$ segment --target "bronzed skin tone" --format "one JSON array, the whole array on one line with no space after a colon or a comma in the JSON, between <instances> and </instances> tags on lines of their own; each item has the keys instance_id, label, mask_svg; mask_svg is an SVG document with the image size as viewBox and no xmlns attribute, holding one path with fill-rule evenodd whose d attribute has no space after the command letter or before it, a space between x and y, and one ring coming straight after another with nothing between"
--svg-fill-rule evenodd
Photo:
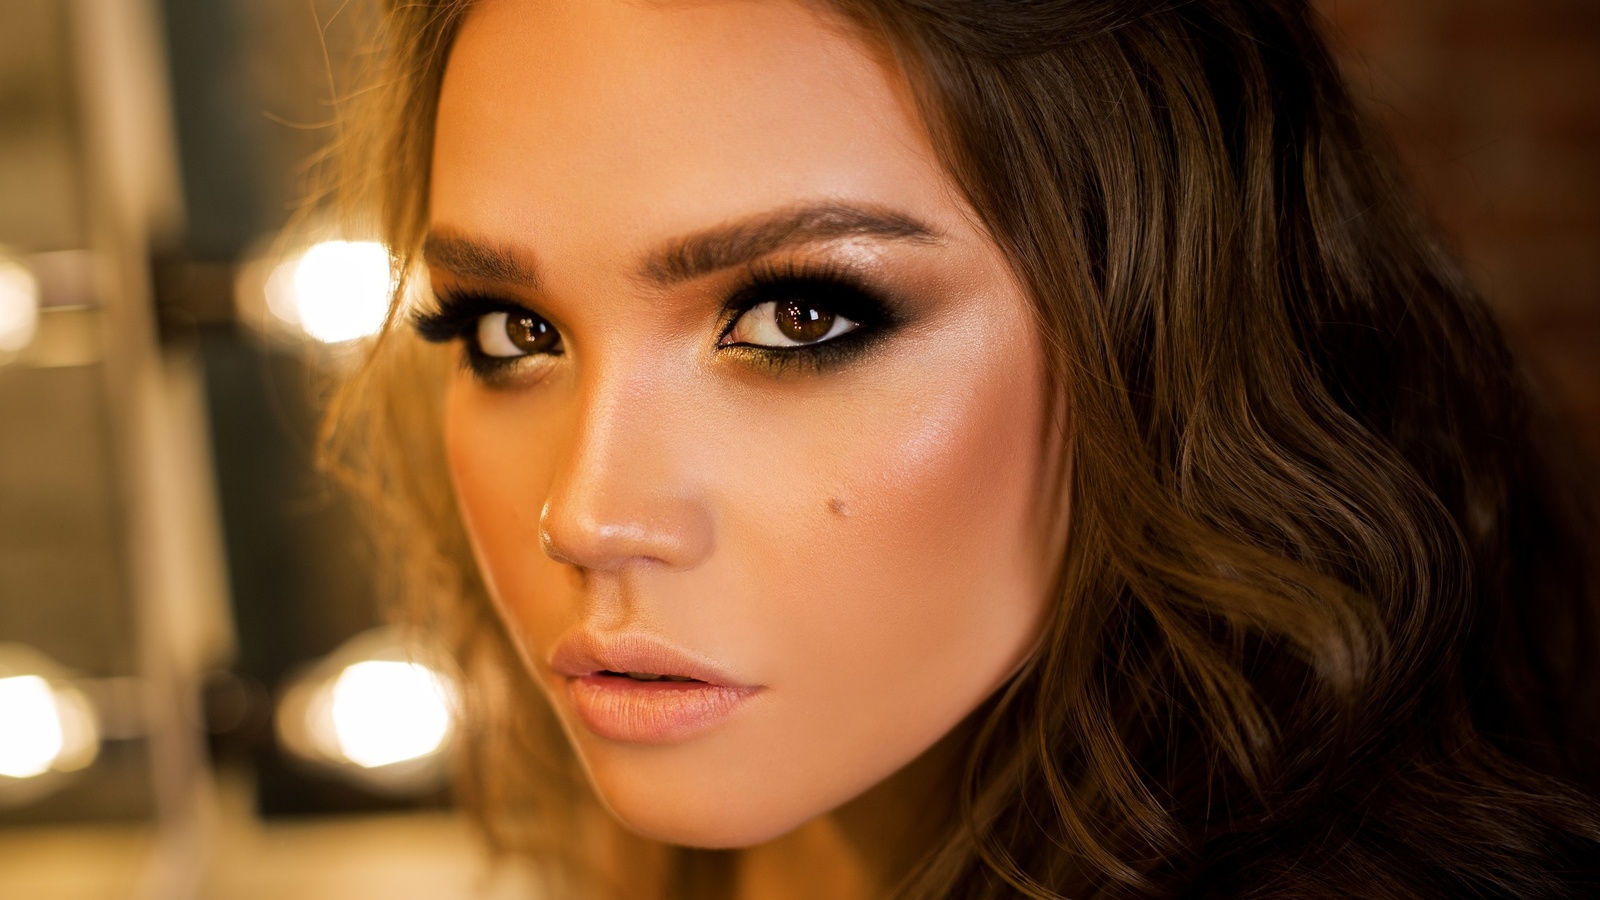
<instances>
[{"instance_id":1,"label":"bronzed skin tone","mask_svg":"<svg viewBox=\"0 0 1600 900\"><path fill-rule=\"evenodd\" d=\"M954 730L1024 662L1041 632L1049 570L1038 538L1044 408L1042 356L1022 289L939 163L903 82L855 31L820 10L783 2L657 3L485 0L470 13L447 66L437 121L427 262L436 294L487 296L536 315L543 337L523 327L508 345L503 316L461 338L485 351L529 352L487 373L464 365L450 386L445 435L459 505L489 590L527 664L558 712L601 801L626 827L655 840L702 847L745 848L737 888L742 898L878 895L952 809ZM576 632L651 635L713 662L760 692L714 728L680 742L635 742L598 737L575 715L565 679L549 667L557 642ZM821 271L864 285L894 307L894 321L849 353L820 364L747 346L772 336L772 314L729 321L728 302L759 271ZM847 330L854 321L801 296L816 317Z\"/></svg>"}]
</instances>

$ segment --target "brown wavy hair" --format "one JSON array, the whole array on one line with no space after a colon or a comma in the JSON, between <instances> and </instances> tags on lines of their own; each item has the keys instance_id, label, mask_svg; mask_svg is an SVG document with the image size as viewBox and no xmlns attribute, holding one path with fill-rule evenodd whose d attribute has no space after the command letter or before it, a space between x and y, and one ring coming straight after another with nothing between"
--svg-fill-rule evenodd
<instances>
[{"instance_id":1,"label":"brown wavy hair","mask_svg":"<svg viewBox=\"0 0 1600 900\"><path fill-rule=\"evenodd\" d=\"M1594 508L1586 472L1546 422L1491 317L1415 212L1383 146L1353 105L1303 0L838 0L832 4L909 80L947 169L1029 290L1055 388L1071 405L1070 476L1052 482L1071 513L1045 639L1028 665L975 715L956 820L901 887L904 898L1417 897L1569 897L1596 885L1600 840ZM370 501L392 552L403 617L446 639L473 690L461 790L496 844L564 873L568 893L625 892L617 862L646 867L666 895L713 896L718 854L648 846L604 822L485 595L454 508L438 433L446 358L408 334L398 299L390 322L330 414L326 460ZM406 0L386 10L365 126L347 130L344 207L365 213L411 272L423 237L434 110L445 62L470 0ZM578 848L576 836L610 835L609 851Z\"/></svg>"}]
</instances>

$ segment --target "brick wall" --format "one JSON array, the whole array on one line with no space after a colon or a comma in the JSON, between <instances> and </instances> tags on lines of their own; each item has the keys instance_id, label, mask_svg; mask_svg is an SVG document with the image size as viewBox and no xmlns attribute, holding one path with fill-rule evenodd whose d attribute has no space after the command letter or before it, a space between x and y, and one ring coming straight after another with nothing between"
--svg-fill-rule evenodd
<instances>
[{"instance_id":1,"label":"brick wall","mask_svg":"<svg viewBox=\"0 0 1600 900\"><path fill-rule=\"evenodd\" d=\"M1600 3L1595 0L1319 0L1353 88L1390 130L1416 185L1473 279L1500 316L1518 347L1590 452L1600 459Z\"/></svg>"}]
</instances>

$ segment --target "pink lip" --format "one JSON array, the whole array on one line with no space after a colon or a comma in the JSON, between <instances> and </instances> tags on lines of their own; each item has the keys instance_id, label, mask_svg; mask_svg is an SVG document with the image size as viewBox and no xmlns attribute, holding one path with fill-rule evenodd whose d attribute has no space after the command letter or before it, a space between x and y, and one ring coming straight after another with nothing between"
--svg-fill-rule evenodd
<instances>
[{"instance_id":1,"label":"pink lip","mask_svg":"<svg viewBox=\"0 0 1600 900\"><path fill-rule=\"evenodd\" d=\"M564 678L578 718L596 735L613 740L640 743L671 743L699 735L727 718L762 688L742 683L715 665L646 635L619 635L602 638L581 630L561 639L551 660L551 670ZM628 672L683 677L694 681L638 681L617 673Z\"/></svg>"}]
</instances>

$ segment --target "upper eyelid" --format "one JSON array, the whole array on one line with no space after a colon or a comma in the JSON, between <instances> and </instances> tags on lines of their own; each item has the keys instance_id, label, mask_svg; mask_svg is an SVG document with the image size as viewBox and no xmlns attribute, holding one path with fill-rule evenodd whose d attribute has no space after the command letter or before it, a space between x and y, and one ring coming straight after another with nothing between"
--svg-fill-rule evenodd
<instances>
[{"instance_id":1,"label":"upper eyelid","mask_svg":"<svg viewBox=\"0 0 1600 900\"><path fill-rule=\"evenodd\" d=\"M511 311L525 311L544 318L548 318L531 304L515 296L514 292L495 287L477 288L466 285L447 282L443 288L430 288L429 292L438 304L448 312L450 307L464 304L479 303L486 307L490 306Z\"/></svg>"},{"instance_id":2,"label":"upper eyelid","mask_svg":"<svg viewBox=\"0 0 1600 900\"><path fill-rule=\"evenodd\" d=\"M729 294L726 301L726 308L744 311L773 298L768 292L790 287L826 291L860 298L865 304L843 304L847 306L866 306L888 319L897 318L897 305L889 294L851 269L826 262L818 266L788 263L769 267L752 267L747 269L742 284Z\"/></svg>"},{"instance_id":3,"label":"upper eyelid","mask_svg":"<svg viewBox=\"0 0 1600 900\"><path fill-rule=\"evenodd\" d=\"M409 317L413 327L423 339L432 342L443 342L468 336L482 316L497 312L524 313L539 317L561 330L551 318L528 304L497 291L479 291L460 287L448 286L430 290L433 297L433 309L421 308L413 310Z\"/></svg>"},{"instance_id":4,"label":"upper eyelid","mask_svg":"<svg viewBox=\"0 0 1600 900\"><path fill-rule=\"evenodd\" d=\"M547 322L554 323L550 317L532 304L498 290L477 290L461 287L448 287L432 291L440 313L445 314L487 315L491 312L524 312L531 315L536 315Z\"/></svg>"}]
</instances>

